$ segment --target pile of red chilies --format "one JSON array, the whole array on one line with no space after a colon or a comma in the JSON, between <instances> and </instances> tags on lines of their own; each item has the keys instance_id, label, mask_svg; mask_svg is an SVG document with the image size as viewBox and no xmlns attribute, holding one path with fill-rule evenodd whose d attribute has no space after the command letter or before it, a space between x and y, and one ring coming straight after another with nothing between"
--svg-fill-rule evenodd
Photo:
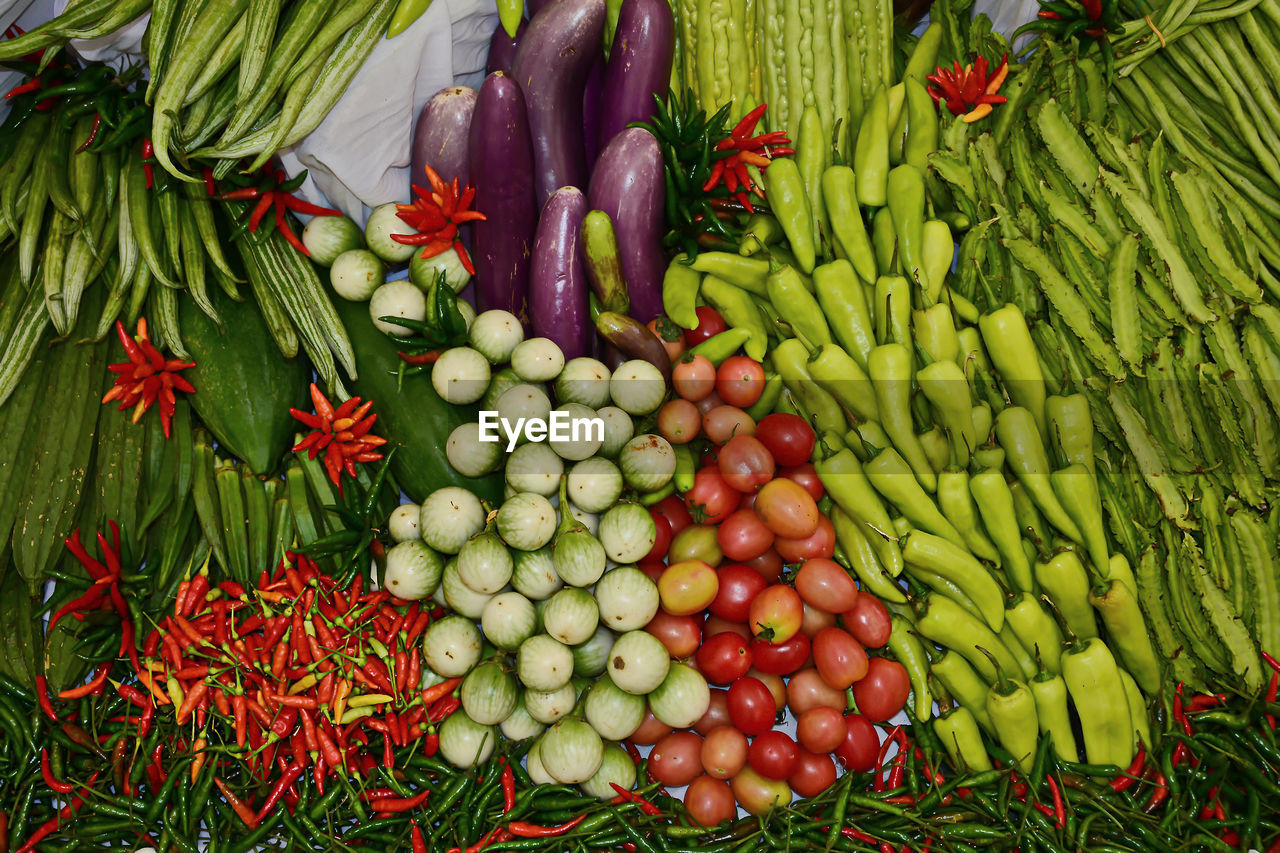
<instances>
[{"instance_id":1,"label":"pile of red chilies","mask_svg":"<svg viewBox=\"0 0 1280 853\"><path fill-rule=\"evenodd\" d=\"M112 524L113 548L99 535L106 566L86 554L75 536L66 542L95 580L89 592L62 607L53 619L113 606L122 617L123 633L120 657L128 656L142 690L127 683L110 682L141 714L128 720L138 725L140 739L150 731L157 707L172 706L178 725L195 722L191 779L197 778L207 755L207 724L226 726L249 771L266 780L278 773L266 799L258 809L228 794L227 799L248 827L256 827L280 800L295 802L294 784L309 767L320 792L330 772L367 774L377 766L370 734L381 734L381 765L392 768L395 748L418 742L429 757L439 748L435 726L459 707L456 677L422 689L421 637L439 611L394 598L386 591L363 592L359 576L345 591L304 555L289 553L271 576L264 569L253 591L229 580L212 587L205 573L180 583L173 609L146 638L139 657L127 604L119 591L120 565L117 529ZM87 683L58 695L66 700L104 691L113 662L101 663ZM380 816L411 808L413 800L378 797L370 805ZM159 753L147 768L149 781L158 789L164 777ZM41 702L50 718L58 719L42 688Z\"/></svg>"}]
</instances>

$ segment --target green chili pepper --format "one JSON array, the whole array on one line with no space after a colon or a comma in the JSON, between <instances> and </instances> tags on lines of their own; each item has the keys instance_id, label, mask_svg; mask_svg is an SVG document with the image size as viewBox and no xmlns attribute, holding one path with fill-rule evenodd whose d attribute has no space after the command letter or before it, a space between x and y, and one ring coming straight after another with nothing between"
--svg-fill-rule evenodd
<instances>
[{"instance_id":1,"label":"green chili pepper","mask_svg":"<svg viewBox=\"0 0 1280 853\"><path fill-rule=\"evenodd\" d=\"M889 135L891 126L888 91L882 85L874 93L862 117L854 149L854 167L859 205L870 207L883 207L886 203L889 166Z\"/></svg>"},{"instance_id":2,"label":"green chili pepper","mask_svg":"<svg viewBox=\"0 0 1280 853\"><path fill-rule=\"evenodd\" d=\"M1126 695L1114 657L1105 643L1097 637L1091 637L1069 648L1062 656L1062 676L1079 716L1087 761L1097 764L1113 764L1119 767L1129 766L1135 752L1134 729Z\"/></svg>"},{"instance_id":3,"label":"green chili pepper","mask_svg":"<svg viewBox=\"0 0 1280 853\"><path fill-rule=\"evenodd\" d=\"M869 542L880 565L894 578L902 572L903 562L899 544L891 538L892 522L880 496L869 480L862 466L851 450L845 449L813 464L828 493L851 520L856 519L858 526L865 528L863 535ZM898 590L894 601L906 601Z\"/></svg>"},{"instance_id":4,"label":"green chili pepper","mask_svg":"<svg viewBox=\"0 0 1280 853\"><path fill-rule=\"evenodd\" d=\"M1006 621L1024 649L1039 660L1042 668L1050 674L1059 674L1062 637L1056 623L1037 598L1025 590L1013 596L1006 604Z\"/></svg>"},{"instance_id":5,"label":"green chili pepper","mask_svg":"<svg viewBox=\"0 0 1280 853\"><path fill-rule=\"evenodd\" d=\"M751 216L744 227L743 235L739 243L739 254L745 256L753 255L761 251L767 246L778 242L783 236L781 226L771 214L757 213Z\"/></svg>"},{"instance_id":6,"label":"green chili pepper","mask_svg":"<svg viewBox=\"0 0 1280 853\"><path fill-rule=\"evenodd\" d=\"M1041 733L1052 740L1052 744L1055 754L1063 761L1075 761L1078 754L1076 742L1068 710L1066 684L1059 675L1042 670L1030 681L1030 688L1035 700L1039 728Z\"/></svg>"},{"instance_id":7,"label":"green chili pepper","mask_svg":"<svg viewBox=\"0 0 1280 853\"><path fill-rule=\"evenodd\" d=\"M756 424L764 417L774 410L774 407L778 405L778 398L782 396L782 377L770 370L766 370L764 376L764 390L760 392L760 398L750 405L747 409L747 413Z\"/></svg>"},{"instance_id":8,"label":"green chili pepper","mask_svg":"<svg viewBox=\"0 0 1280 853\"><path fill-rule=\"evenodd\" d=\"M921 368L915 376L921 391L932 405L942 425L948 433L952 460L958 468L968 467L971 452L980 444L972 419L973 407L968 384L960 367L952 360L940 360Z\"/></svg>"},{"instance_id":9,"label":"green chili pepper","mask_svg":"<svg viewBox=\"0 0 1280 853\"><path fill-rule=\"evenodd\" d=\"M801 270L807 274L813 271L816 259L815 238L812 226L812 214L803 179L796 161L790 158L780 158L773 161L764 172L765 190L773 213L780 223Z\"/></svg>"},{"instance_id":10,"label":"green chili pepper","mask_svg":"<svg viewBox=\"0 0 1280 853\"><path fill-rule=\"evenodd\" d=\"M923 292L930 294L934 292L924 262L925 189L923 172L914 166L903 163L889 171L887 181L887 207L892 215L899 257L905 274L916 282Z\"/></svg>"},{"instance_id":11,"label":"green chili pepper","mask_svg":"<svg viewBox=\"0 0 1280 853\"><path fill-rule=\"evenodd\" d=\"M942 514L960 534L969 551L979 558L1000 567L1001 555L984 532L975 507L970 487L970 478L968 472L960 469L948 469L938 474L937 501Z\"/></svg>"},{"instance_id":12,"label":"green chili pepper","mask_svg":"<svg viewBox=\"0 0 1280 853\"><path fill-rule=\"evenodd\" d=\"M872 217L871 241L876 258L877 269L881 275L898 275L902 267L897 246L897 236L895 232L893 216L887 207L881 207Z\"/></svg>"},{"instance_id":13,"label":"green chili pepper","mask_svg":"<svg viewBox=\"0 0 1280 853\"><path fill-rule=\"evenodd\" d=\"M1044 435L1046 392L1038 354L1022 313L1015 305L1008 305L979 317L978 323L985 349L1001 377L1012 402L1031 413L1040 432Z\"/></svg>"},{"instance_id":14,"label":"green chili pepper","mask_svg":"<svg viewBox=\"0 0 1280 853\"><path fill-rule=\"evenodd\" d=\"M822 194L827 213L837 256L848 260L862 281L871 282L876 278L876 258L858 206L856 179L853 169L846 166L836 165L827 168L821 178Z\"/></svg>"},{"instance_id":15,"label":"green chili pepper","mask_svg":"<svg viewBox=\"0 0 1280 853\"><path fill-rule=\"evenodd\" d=\"M699 292L702 277L686 263L687 255L679 254L671 261L664 275L662 288L664 310L668 317L683 328L690 329L698 326L698 320L695 310L695 305Z\"/></svg>"},{"instance_id":16,"label":"green chili pepper","mask_svg":"<svg viewBox=\"0 0 1280 853\"><path fill-rule=\"evenodd\" d=\"M735 329L747 329L749 336L743 347L748 355L756 361L762 361L767 353L768 339L763 320L749 293L712 275L705 275L702 284L702 295L724 318L727 324Z\"/></svg>"},{"instance_id":17,"label":"green chili pepper","mask_svg":"<svg viewBox=\"0 0 1280 853\"><path fill-rule=\"evenodd\" d=\"M789 339L778 344L774 349L772 355L774 369L778 372L786 386L808 411L813 419L816 432L830 430L842 433L847 429L845 418L837 401L814 381L807 368L808 352L799 340Z\"/></svg>"},{"instance_id":18,"label":"green chili pepper","mask_svg":"<svg viewBox=\"0 0 1280 853\"><path fill-rule=\"evenodd\" d=\"M830 135L823 130L823 123L816 105L810 104L801 112L794 157L810 205L811 231L816 249L822 236L831 233L823 193L822 178L831 145Z\"/></svg>"},{"instance_id":19,"label":"green chili pepper","mask_svg":"<svg viewBox=\"0 0 1280 853\"><path fill-rule=\"evenodd\" d=\"M886 448L864 466L865 475L877 491L900 511L913 526L941 537L963 548L963 538L942 514L930 496L925 492L900 454L892 448Z\"/></svg>"},{"instance_id":20,"label":"green chili pepper","mask_svg":"<svg viewBox=\"0 0 1280 853\"><path fill-rule=\"evenodd\" d=\"M806 288L799 273L792 266L780 266L775 264L771 268L767 282L768 298L792 331L810 347L818 347L832 342L831 334L819 303L810 290Z\"/></svg>"},{"instance_id":21,"label":"green chili pepper","mask_svg":"<svg viewBox=\"0 0 1280 853\"><path fill-rule=\"evenodd\" d=\"M1114 580L1119 580L1127 586L1134 597L1138 596L1138 586L1131 567L1128 561L1123 554L1112 554L1108 562L1109 568L1107 577Z\"/></svg>"},{"instance_id":22,"label":"green chili pepper","mask_svg":"<svg viewBox=\"0 0 1280 853\"><path fill-rule=\"evenodd\" d=\"M754 294L767 297L768 293L766 282L770 272L770 262L762 258L743 257L732 252L699 252L691 265L692 269L715 277Z\"/></svg>"},{"instance_id":23,"label":"green chili pepper","mask_svg":"<svg viewBox=\"0 0 1280 853\"><path fill-rule=\"evenodd\" d=\"M818 347L808 359L807 367L815 382L858 418L867 421L879 420L879 413L870 379L859 364L849 354L834 343L827 343Z\"/></svg>"},{"instance_id":24,"label":"green chili pepper","mask_svg":"<svg viewBox=\"0 0 1280 853\"><path fill-rule=\"evenodd\" d=\"M942 304L935 304L926 309L913 311L911 317L913 339L928 356L931 361L949 361L961 366L959 341L949 307Z\"/></svg>"},{"instance_id":25,"label":"green chili pepper","mask_svg":"<svg viewBox=\"0 0 1280 853\"><path fill-rule=\"evenodd\" d=\"M965 773L990 771L994 768L984 745L977 721L972 713L963 706L957 706L937 717L933 722L934 733L942 743L954 767Z\"/></svg>"},{"instance_id":26,"label":"green chili pepper","mask_svg":"<svg viewBox=\"0 0 1280 853\"><path fill-rule=\"evenodd\" d=\"M867 356L876 345L875 326L867 305L863 288L850 262L846 260L838 260L815 268L813 278L819 303L833 334L849 354L865 370Z\"/></svg>"},{"instance_id":27,"label":"green chili pepper","mask_svg":"<svg viewBox=\"0 0 1280 853\"><path fill-rule=\"evenodd\" d=\"M919 568L944 578L955 584L973 601L992 630L999 632L1004 624L1003 593L990 574L962 545L920 530L916 530L907 535L901 546L904 560L908 567Z\"/></svg>"},{"instance_id":28,"label":"green chili pepper","mask_svg":"<svg viewBox=\"0 0 1280 853\"><path fill-rule=\"evenodd\" d=\"M912 629L912 624L902 616L895 614L891 618L891 630L886 647L907 671L914 697L915 714L918 719L927 719L930 715L933 701L928 685L929 664L927 654L919 638Z\"/></svg>"},{"instance_id":29,"label":"green chili pepper","mask_svg":"<svg viewBox=\"0 0 1280 853\"><path fill-rule=\"evenodd\" d=\"M1098 575L1105 576L1109 573L1110 558L1107 546L1100 495L1095 480L1086 467L1077 463L1049 475L1051 485L1063 508L1082 533L1086 549Z\"/></svg>"},{"instance_id":30,"label":"green chili pepper","mask_svg":"<svg viewBox=\"0 0 1280 853\"><path fill-rule=\"evenodd\" d=\"M1014 509L1013 494L997 466L981 471L969 478L969 488L982 519L982 523L1000 555L1006 577L1016 590L1031 591L1031 565L1022 549L1022 534Z\"/></svg>"},{"instance_id":31,"label":"green chili pepper","mask_svg":"<svg viewBox=\"0 0 1280 853\"><path fill-rule=\"evenodd\" d=\"M873 383L882 426L907 462L925 491L932 492L936 490L936 477L913 430L910 406L911 396L911 355L909 350L901 344L885 344L872 351L868 358L868 372Z\"/></svg>"},{"instance_id":32,"label":"green chili pepper","mask_svg":"<svg viewBox=\"0 0 1280 853\"><path fill-rule=\"evenodd\" d=\"M1024 537L1024 546L1030 546L1032 554L1047 554L1050 549L1050 534L1046 524L1030 495L1022 483L1015 481L1008 486L1012 496L1015 514Z\"/></svg>"},{"instance_id":33,"label":"green chili pepper","mask_svg":"<svg viewBox=\"0 0 1280 853\"><path fill-rule=\"evenodd\" d=\"M903 162L915 168L923 175L928 169L928 156L938 148L939 138L937 112L936 107L926 88L923 79L904 78L905 98L905 109L907 117L906 134L903 150Z\"/></svg>"},{"instance_id":34,"label":"green chili pepper","mask_svg":"<svg viewBox=\"0 0 1280 853\"><path fill-rule=\"evenodd\" d=\"M1162 680L1160 665L1148 630L1136 597L1124 582L1114 578L1102 582L1089 593L1089 601L1101 616L1112 644L1123 663L1144 691L1151 694L1157 693Z\"/></svg>"},{"instance_id":35,"label":"green chili pepper","mask_svg":"<svg viewBox=\"0 0 1280 853\"><path fill-rule=\"evenodd\" d=\"M980 646L993 654L1006 671L1013 672L1021 668L1000 638L981 619L965 610L961 605L942 595L931 593L925 597L922 614L916 623L918 632L926 638L961 653L989 683L995 683L997 674L995 668L979 650Z\"/></svg>"},{"instance_id":36,"label":"green chili pepper","mask_svg":"<svg viewBox=\"0 0 1280 853\"><path fill-rule=\"evenodd\" d=\"M878 558L872 542L879 536L873 531L864 533L864 525L850 516L837 504L830 515L838 546L837 556L857 575L862 587L885 601L896 603L906 603L906 598L902 590L888 575Z\"/></svg>"},{"instance_id":37,"label":"green chili pepper","mask_svg":"<svg viewBox=\"0 0 1280 853\"><path fill-rule=\"evenodd\" d=\"M1018 768L1034 783L1039 777L1031 772L1037 752L1038 734L1037 707L1030 688L1021 681L1010 678L1005 668L989 650L979 648L995 669L997 680L987 693L986 707L1000 744L1009 752Z\"/></svg>"},{"instance_id":38,"label":"green chili pepper","mask_svg":"<svg viewBox=\"0 0 1280 853\"><path fill-rule=\"evenodd\" d=\"M946 648L939 657L932 662L932 673L959 704L970 712L980 726L994 736L995 732L986 710L985 700L989 685L983 679L966 658L957 651Z\"/></svg>"},{"instance_id":39,"label":"green chili pepper","mask_svg":"<svg viewBox=\"0 0 1280 853\"><path fill-rule=\"evenodd\" d=\"M1049 396L1044 403L1049 435L1054 441L1068 463L1084 465L1095 478L1097 477L1094 444L1095 431L1088 400L1082 393L1066 396Z\"/></svg>"},{"instance_id":40,"label":"green chili pepper","mask_svg":"<svg viewBox=\"0 0 1280 853\"><path fill-rule=\"evenodd\" d=\"M852 449L856 449L860 443L864 452L858 455L861 462L865 463L879 454L882 449L889 448L892 444L891 440L877 421L864 421L856 425L846 436L846 443Z\"/></svg>"},{"instance_id":41,"label":"green chili pepper","mask_svg":"<svg viewBox=\"0 0 1280 853\"><path fill-rule=\"evenodd\" d=\"M1007 455L1007 462L1047 520L1074 542L1083 543L1083 537L1078 527L1062 506L1051 486L1049 461L1032 413L1021 406L1011 406L996 416L995 429L997 438Z\"/></svg>"},{"instance_id":42,"label":"green chili pepper","mask_svg":"<svg viewBox=\"0 0 1280 853\"><path fill-rule=\"evenodd\" d=\"M740 350L751 340L753 330L743 327L734 327L711 337L689 349L687 353L690 356L701 355L705 357L717 367Z\"/></svg>"}]
</instances>

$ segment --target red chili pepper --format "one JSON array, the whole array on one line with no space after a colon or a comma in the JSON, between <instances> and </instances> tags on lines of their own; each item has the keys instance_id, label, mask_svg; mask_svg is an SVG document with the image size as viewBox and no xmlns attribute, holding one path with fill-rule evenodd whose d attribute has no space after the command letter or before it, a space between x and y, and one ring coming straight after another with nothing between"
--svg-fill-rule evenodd
<instances>
[{"instance_id":1,"label":"red chili pepper","mask_svg":"<svg viewBox=\"0 0 1280 853\"><path fill-rule=\"evenodd\" d=\"M628 790L617 784L611 782L610 785L617 793L615 800L619 800L625 802L633 803L639 806L642 812L648 815L659 816L663 814L662 810L633 791Z\"/></svg>"},{"instance_id":2,"label":"red chili pepper","mask_svg":"<svg viewBox=\"0 0 1280 853\"><path fill-rule=\"evenodd\" d=\"M260 822L256 814L250 806L234 794L221 778L215 776L214 781L228 803L247 828L256 829Z\"/></svg>"},{"instance_id":3,"label":"red chili pepper","mask_svg":"<svg viewBox=\"0 0 1280 853\"><path fill-rule=\"evenodd\" d=\"M180 725L187 721L205 697L208 690L208 684L203 681L199 681L187 692L181 705L178 709L176 715L176 722Z\"/></svg>"},{"instance_id":4,"label":"red chili pepper","mask_svg":"<svg viewBox=\"0 0 1280 853\"><path fill-rule=\"evenodd\" d=\"M286 790L292 786L303 772L303 767L295 763L290 765L288 769L274 785L256 816L259 823L267 816L283 796Z\"/></svg>"},{"instance_id":5,"label":"red chili pepper","mask_svg":"<svg viewBox=\"0 0 1280 853\"><path fill-rule=\"evenodd\" d=\"M92 694L96 695L102 691L111 669L110 661L99 664L94 675L86 684L60 692L58 698L67 699L77 699Z\"/></svg>"},{"instance_id":6,"label":"red chili pepper","mask_svg":"<svg viewBox=\"0 0 1280 853\"><path fill-rule=\"evenodd\" d=\"M1273 671L1264 698L1266 702L1270 703L1276 700L1278 688L1280 688L1280 671ZM1270 728L1274 731L1276 727L1276 719L1274 714L1266 713L1266 718Z\"/></svg>"},{"instance_id":7,"label":"red chili pepper","mask_svg":"<svg viewBox=\"0 0 1280 853\"><path fill-rule=\"evenodd\" d=\"M440 698L452 693L461 683L462 679L457 677L448 679L422 691L420 695L424 706L429 706Z\"/></svg>"},{"instance_id":8,"label":"red chili pepper","mask_svg":"<svg viewBox=\"0 0 1280 853\"><path fill-rule=\"evenodd\" d=\"M40 841L58 829L61 821L69 817L78 810L83 803L83 798L100 774L95 771L91 776L88 783L70 803L62 808L59 813L37 829L17 851L17 853L28 853L35 848Z\"/></svg>"},{"instance_id":9,"label":"red chili pepper","mask_svg":"<svg viewBox=\"0 0 1280 853\"><path fill-rule=\"evenodd\" d=\"M523 838L543 838L560 836L573 830L587 818L585 814L564 823L550 827L518 821L512 823L507 827L511 834Z\"/></svg>"},{"instance_id":10,"label":"red chili pepper","mask_svg":"<svg viewBox=\"0 0 1280 853\"><path fill-rule=\"evenodd\" d=\"M381 797L371 801L370 806L373 810L395 813L410 811L416 808L426 801L430 793L429 788L412 797L403 798L393 797Z\"/></svg>"},{"instance_id":11,"label":"red chili pepper","mask_svg":"<svg viewBox=\"0 0 1280 853\"><path fill-rule=\"evenodd\" d=\"M1169 794L1169 790L1166 777L1161 773L1156 773L1154 780L1155 787L1143 808L1144 813L1151 814L1155 812L1164 802Z\"/></svg>"},{"instance_id":12,"label":"red chili pepper","mask_svg":"<svg viewBox=\"0 0 1280 853\"><path fill-rule=\"evenodd\" d=\"M5 101L33 91L39 90L42 86L42 82L38 77L17 86L8 91L5 96Z\"/></svg>"},{"instance_id":13,"label":"red chili pepper","mask_svg":"<svg viewBox=\"0 0 1280 853\"><path fill-rule=\"evenodd\" d=\"M1262 650L1261 655L1265 662L1275 671L1280 672L1280 659L1278 659L1271 654Z\"/></svg>"},{"instance_id":14,"label":"red chili pepper","mask_svg":"<svg viewBox=\"0 0 1280 853\"><path fill-rule=\"evenodd\" d=\"M149 138L144 138L141 155L143 159L143 171L145 178L145 185L147 189L151 189L153 184L153 173L152 162L154 155L154 148L152 142Z\"/></svg>"},{"instance_id":15,"label":"red chili pepper","mask_svg":"<svg viewBox=\"0 0 1280 853\"><path fill-rule=\"evenodd\" d=\"M427 853L427 847L421 830L416 821L411 822L412 827L411 838L411 853Z\"/></svg>"},{"instance_id":16,"label":"red chili pepper","mask_svg":"<svg viewBox=\"0 0 1280 853\"><path fill-rule=\"evenodd\" d=\"M66 782L60 781L54 778L51 768L49 753L47 748L42 748L41 753L41 771L45 784L52 790L58 793L66 794L74 790L74 785Z\"/></svg>"},{"instance_id":17,"label":"red chili pepper","mask_svg":"<svg viewBox=\"0 0 1280 853\"><path fill-rule=\"evenodd\" d=\"M417 366L433 364L437 361L440 355L440 350L433 350L422 354L408 354L401 352L397 353L400 359L411 366Z\"/></svg>"},{"instance_id":18,"label":"red chili pepper","mask_svg":"<svg viewBox=\"0 0 1280 853\"><path fill-rule=\"evenodd\" d=\"M280 204L275 207L275 220L277 229L291 246L304 255L310 258L310 252L292 230L285 217L286 211L285 205Z\"/></svg>"},{"instance_id":19,"label":"red chili pepper","mask_svg":"<svg viewBox=\"0 0 1280 853\"><path fill-rule=\"evenodd\" d=\"M1065 827L1065 808L1063 798L1058 784L1055 778L1051 774L1046 777L1051 794L1054 808L1053 816L1056 818L1059 828Z\"/></svg>"},{"instance_id":20,"label":"red chili pepper","mask_svg":"<svg viewBox=\"0 0 1280 853\"><path fill-rule=\"evenodd\" d=\"M75 153L83 153L94 141L98 134L102 120L101 113L95 113L92 125L91 130L84 142L80 146L75 149Z\"/></svg>"},{"instance_id":21,"label":"red chili pepper","mask_svg":"<svg viewBox=\"0 0 1280 853\"><path fill-rule=\"evenodd\" d=\"M48 690L46 675L38 674L35 678L35 685L38 702L44 714L53 722L58 722L59 718L53 708Z\"/></svg>"},{"instance_id":22,"label":"red chili pepper","mask_svg":"<svg viewBox=\"0 0 1280 853\"><path fill-rule=\"evenodd\" d=\"M432 706L426 718L432 723L437 723L441 722L457 710L460 706L460 701L457 697L451 696L446 696L436 701Z\"/></svg>"},{"instance_id":23,"label":"red chili pepper","mask_svg":"<svg viewBox=\"0 0 1280 853\"><path fill-rule=\"evenodd\" d=\"M438 752L439 736L434 730L430 730L423 738L423 752L428 758L433 756Z\"/></svg>"},{"instance_id":24,"label":"red chili pepper","mask_svg":"<svg viewBox=\"0 0 1280 853\"><path fill-rule=\"evenodd\" d=\"M1118 775L1109 783L1112 790L1117 793L1122 792L1132 786L1142 771L1145 764L1146 754L1144 745L1139 742L1139 748L1131 764L1122 774Z\"/></svg>"},{"instance_id":25,"label":"red chili pepper","mask_svg":"<svg viewBox=\"0 0 1280 853\"><path fill-rule=\"evenodd\" d=\"M503 770L501 775L500 782L503 794L503 814L511 811L515 804L515 781L513 771L509 764L504 764Z\"/></svg>"},{"instance_id":26,"label":"red chili pepper","mask_svg":"<svg viewBox=\"0 0 1280 853\"><path fill-rule=\"evenodd\" d=\"M324 216L342 216L341 212L337 210L316 205L297 198L291 195L283 194L282 199L285 206L289 209L305 215Z\"/></svg>"}]
</instances>

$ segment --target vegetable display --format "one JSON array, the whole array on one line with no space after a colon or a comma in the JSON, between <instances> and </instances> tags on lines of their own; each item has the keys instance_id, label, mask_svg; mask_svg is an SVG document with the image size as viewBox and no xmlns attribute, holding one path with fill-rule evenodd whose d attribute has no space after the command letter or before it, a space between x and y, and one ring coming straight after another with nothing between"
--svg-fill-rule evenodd
<instances>
[{"instance_id":1,"label":"vegetable display","mask_svg":"<svg viewBox=\"0 0 1280 853\"><path fill-rule=\"evenodd\" d=\"M1267 2L1044 2L1022 30L1002 35L965 0L935 0L921 26L885 0L502 0L482 80L441 89L404 122L409 186L383 189L360 222L299 198L289 156L344 96L381 37L396 38L428 9L422 0L84 2L0 40L0 65L18 72L0 136L0 851L153 850L671 851L1280 850L1280 715L1279 315L1276 8ZM109 36L145 14L139 68L80 60L75 42Z\"/></svg>"}]
</instances>

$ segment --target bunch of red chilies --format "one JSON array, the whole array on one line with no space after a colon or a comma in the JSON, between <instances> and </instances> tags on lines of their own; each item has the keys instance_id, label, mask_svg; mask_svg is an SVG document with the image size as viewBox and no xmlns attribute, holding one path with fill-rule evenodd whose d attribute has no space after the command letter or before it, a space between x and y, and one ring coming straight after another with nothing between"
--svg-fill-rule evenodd
<instances>
[{"instance_id":1,"label":"bunch of red chilies","mask_svg":"<svg viewBox=\"0 0 1280 853\"><path fill-rule=\"evenodd\" d=\"M294 784L308 769L321 793L329 773L366 774L377 766L374 735L381 735L382 766L393 767L395 748L418 742L428 757L439 748L435 726L460 706L454 694L461 680L451 678L422 689L423 667L419 641L431 621L442 612L394 598L386 591L363 592L359 576L345 591L304 555L289 553L271 575L264 569L254 590L228 580L211 587L206 573L180 583L173 609L146 638L139 657L127 604L120 592L119 534L112 524L113 548L99 535L105 565L89 556L74 536L66 542L95 581L89 592L59 609L52 621L112 606L121 617L123 633L119 658L128 656L140 687L109 680L113 661L101 663L87 683L58 694L67 700L103 692L109 684L140 711L127 722L136 723L141 739L150 731L158 707L173 706L179 726L193 720L198 735L191 744L191 779L197 779L208 755L207 726L226 726L224 742L233 740L249 772L274 783L259 807L238 798L218 779L218 787L247 827L254 828L282 801L296 803ZM369 802L378 817L409 810L421 804L426 794L400 798L389 792ZM159 753L145 770L154 790L164 781ZM44 686L39 684L41 705L48 716L58 719Z\"/></svg>"}]
</instances>

